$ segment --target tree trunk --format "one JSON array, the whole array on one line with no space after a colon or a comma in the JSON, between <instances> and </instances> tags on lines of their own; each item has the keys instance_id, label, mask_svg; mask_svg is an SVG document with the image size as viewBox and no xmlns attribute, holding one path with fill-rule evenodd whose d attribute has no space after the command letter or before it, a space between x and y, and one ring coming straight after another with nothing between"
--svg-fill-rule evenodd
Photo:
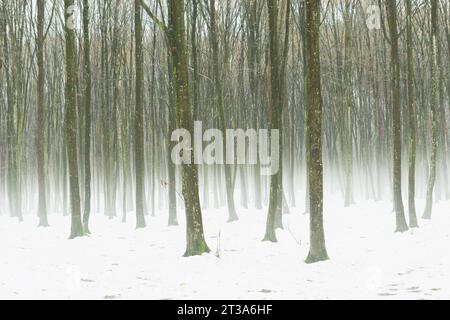
<instances>
[{"instance_id":1,"label":"tree trunk","mask_svg":"<svg viewBox=\"0 0 450 320\"><path fill-rule=\"evenodd\" d=\"M135 183L136 193L135 197L136 205L136 229L145 228L146 224L144 214L144 142L143 113L143 45L142 24L140 0L135 0L135 10L134 14L135 22L135 71L136 75L135 90L135 142L134 146L135 168Z\"/></svg>"},{"instance_id":2,"label":"tree trunk","mask_svg":"<svg viewBox=\"0 0 450 320\"><path fill-rule=\"evenodd\" d=\"M407 94L409 118L409 150L408 157L409 155L408 168L408 199L409 221L409 225L412 229L418 227L415 204L415 181L416 159L416 127L417 120L415 100L414 89L414 63L412 39L412 17L411 0L406 0L407 27L407 62L408 77L407 82Z\"/></svg>"},{"instance_id":3,"label":"tree trunk","mask_svg":"<svg viewBox=\"0 0 450 320\"><path fill-rule=\"evenodd\" d=\"M36 137L37 159L38 186L39 194L38 207L39 227L48 227L46 195L45 155L45 130L46 126L44 106L44 88L45 82L44 55L44 27L45 5L45 0L37 0L37 50L36 50L38 70L37 89L37 130Z\"/></svg>"},{"instance_id":4,"label":"tree trunk","mask_svg":"<svg viewBox=\"0 0 450 320\"><path fill-rule=\"evenodd\" d=\"M431 150L430 165L427 188L425 209L422 218L425 219L431 219L433 197L433 193L436 177L437 148L438 146L438 116L437 112L438 96L439 85L438 80L439 75L438 75L437 52L439 50L438 37L438 0L431 0L431 51L431 102L430 109L432 120L432 139Z\"/></svg>"},{"instance_id":5,"label":"tree trunk","mask_svg":"<svg viewBox=\"0 0 450 320\"><path fill-rule=\"evenodd\" d=\"M64 0L65 10L66 66L66 84L65 95L66 99L65 122L65 130L67 142L67 151L69 171L70 200L71 216L71 230L70 239L83 236L84 232L81 218L78 167L77 138L76 111L77 107L76 87L77 85L77 62L73 12L74 8L74 0Z\"/></svg>"},{"instance_id":6,"label":"tree trunk","mask_svg":"<svg viewBox=\"0 0 450 320\"><path fill-rule=\"evenodd\" d=\"M307 56L306 77L307 87L306 91L307 97L307 111L308 141L309 143L307 155L308 161L309 190L310 214L310 248L306 263L313 263L329 259L326 251L323 221L323 175L322 152L322 103L320 71L320 44L319 39L320 35L319 31L320 21L320 1L316 0L306 0L306 30Z\"/></svg>"},{"instance_id":7,"label":"tree trunk","mask_svg":"<svg viewBox=\"0 0 450 320\"><path fill-rule=\"evenodd\" d=\"M184 0L170 0L168 5L170 24L169 29L171 33L170 40L170 49L175 67L174 77L179 109L180 122L183 128L189 131L192 137L194 127L191 110L189 94L188 77L188 62L185 37ZM187 244L184 256L192 256L210 252L208 247L204 238L203 229L202 214L200 205L198 181L198 169L194 162L194 155L191 151L191 159L190 164L182 164L182 191L185 204L186 224L186 236Z\"/></svg>"},{"instance_id":8,"label":"tree trunk","mask_svg":"<svg viewBox=\"0 0 450 320\"><path fill-rule=\"evenodd\" d=\"M90 50L89 18L89 0L83 0L83 24L84 56L83 63L84 61L84 83L85 87L84 94L84 126L85 131L84 142L84 167L85 171L84 188L85 195L84 196L84 206L83 221L84 229L87 234L90 234L89 223L91 208L91 163L90 159L91 147L91 73Z\"/></svg>"},{"instance_id":9,"label":"tree trunk","mask_svg":"<svg viewBox=\"0 0 450 320\"><path fill-rule=\"evenodd\" d=\"M393 185L394 209L396 213L396 232L404 232L408 230L408 227L405 219L401 188L401 145L401 114L400 91L400 74L399 55L398 42L397 19L397 11L396 0L387 0L386 5L388 18L391 47L391 69L392 91L392 115L393 119L392 123L393 145Z\"/></svg>"}]
</instances>

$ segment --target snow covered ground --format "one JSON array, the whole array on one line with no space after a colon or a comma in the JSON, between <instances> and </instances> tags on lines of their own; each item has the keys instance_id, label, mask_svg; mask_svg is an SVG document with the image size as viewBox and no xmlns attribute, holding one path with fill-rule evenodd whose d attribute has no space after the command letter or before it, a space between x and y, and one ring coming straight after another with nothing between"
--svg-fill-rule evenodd
<instances>
[{"instance_id":1,"label":"snow covered ground","mask_svg":"<svg viewBox=\"0 0 450 320\"><path fill-rule=\"evenodd\" d=\"M206 210L204 214L206 239L213 253L199 257L183 258L185 230L182 217L180 227L166 227L167 213L162 211L157 217L147 217L148 228L135 231L133 215L125 225L119 219L111 220L95 214L91 223L93 236L67 241L70 219L56 215L49 215L51 229L36 229L37 219L28 215L24 223L20 224L6 216L0 216L0 299L7 299L222 299L450 299L450 202L435 203L432 221L420 220L421 228L402 234L394 234L395 219L389 202L361 202L345 210L340 199L326 200L325 213L327 247L331 260L308 266L304 262L308 249L308 216L299 208L284 217L285 231L278 231L279 242L275 244L262 242L265 228L266 211L238 210L241 221L227 225L225 210ZM215 256L218 232L221 231L221 259ZM418 214L423 206L423 201L418 201Z\"/></svg>"}]
</instances>

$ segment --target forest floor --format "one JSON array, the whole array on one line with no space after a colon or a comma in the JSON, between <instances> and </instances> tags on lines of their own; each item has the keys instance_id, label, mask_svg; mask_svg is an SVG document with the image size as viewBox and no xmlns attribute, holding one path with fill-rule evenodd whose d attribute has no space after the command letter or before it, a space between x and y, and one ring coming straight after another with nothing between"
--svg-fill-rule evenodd
<instances>
[{"instance_id":1,"label":"forest floor","mask_svg":"<svg viewBox=\"0 0 450 320\"><path fill-rule=\"evenodd\" d=\"M265 231L266 211L239 210L240 221L227 225L225 210L204 210L205 236L213 253L198 257L184 258L185 230L183 218L179 227L167 227L167 212L161 212L155 217L147 217L148 228L135 231L132 214L127 224L121 223L120 218L111 220L99 215L93 215L91 227L93 233L90 237L68 240L70 218L57 215L49 215L51 227L46 229L36 227L37 219L27 214L24 223L20 224L6 216L0 216L0 299L266 299L450 299L450 201L434 204L432 221L419 220L420 228L403 234L394 233L395 219L389 202L359 202L348 209L343 207L341 199L325 202L326 241L330 260L312 265L303 263L308 251L308 216L303 214L301 209L292 209L292 214L284 216L285 231L278 231L278 243L261 242ZM219 230L221 234L221 259L215 256ZM423 209L423 200L417 202L418 214Z\"/></svg>"}]
</instances>

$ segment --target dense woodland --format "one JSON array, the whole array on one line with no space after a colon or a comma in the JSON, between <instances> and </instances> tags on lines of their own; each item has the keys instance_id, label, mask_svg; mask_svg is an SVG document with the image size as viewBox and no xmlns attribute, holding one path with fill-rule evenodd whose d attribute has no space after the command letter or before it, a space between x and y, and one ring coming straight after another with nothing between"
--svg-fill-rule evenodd
<instances>
[{"instance_id":1,"label":"dense woodland","mask_svg":"<svg viewBox=\"0 0 450 320\"><path fill-rule=\"evenodd\" d=\"M88 224L92 213L123 221L134 218L138 229L152 223L152 216L168 212L168 224L176 226L181 215L186 217L186 257L210 251L203 235L202 209L225 207L229 222L239 223L239 208L254 208L267 213L266 230L250 230L261 233L261 240L276 242L276 230L283 227L283 214L310 214L310 251L306 261L313 262L328 259L323 222L329 212L323 212L324 194L339 194L346 207L361 199L392 201L392 231L402 232L420 226L420 218L431 219L434 201L450 199L448 179L450 76L450 1L443 0L121 0L0 0L0 213L21 221L37 216L41 227L51 227L53 215L70 215L70 239L95 232L95 225ZM274 176L262 176L260 165L173 165L170 154L175 143L170 135L177 127L193 131L194 121L202 121L205 128L280 129L281 168ZM415 198L426 198L426 207L415 207Z\"/></svg>"}]
</instances>

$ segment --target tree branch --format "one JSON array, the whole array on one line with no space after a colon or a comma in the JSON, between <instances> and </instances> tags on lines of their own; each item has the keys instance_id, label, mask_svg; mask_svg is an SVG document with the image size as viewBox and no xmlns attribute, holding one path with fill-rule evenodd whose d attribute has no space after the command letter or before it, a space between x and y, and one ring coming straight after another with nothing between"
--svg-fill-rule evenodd
<instances>
[{"instance_id":1,"label":"tree branch","mask_svg":"<svg viewBox=\"0 0 450 320\"><path fill-rule=\"evenodd\" d=\"M163 30L166 35L168 31L168 28L162 21L158 19L156 15L153 14L153 13L148 6L144 1L145 0L139 0L140 3L142 7L149 17Z\"/></svg>"}]
</instances>

